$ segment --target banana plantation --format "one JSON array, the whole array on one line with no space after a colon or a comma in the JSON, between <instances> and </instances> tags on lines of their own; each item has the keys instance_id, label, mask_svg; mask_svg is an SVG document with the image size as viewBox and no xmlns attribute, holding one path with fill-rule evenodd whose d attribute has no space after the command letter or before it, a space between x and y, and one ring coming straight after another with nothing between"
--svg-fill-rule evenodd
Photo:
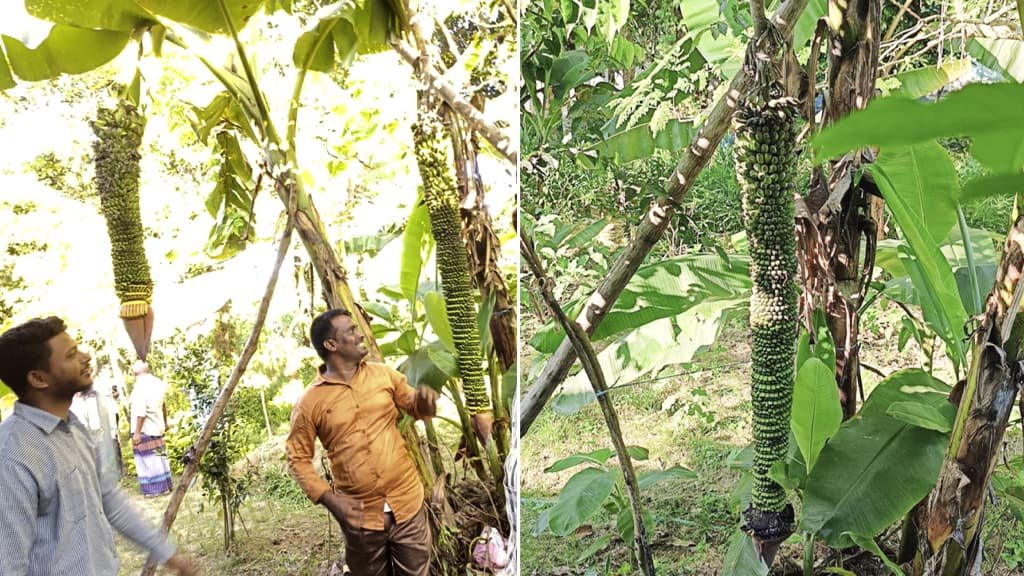
<instances>
[{"instance_id":1,"label":"banana plantation","mask_svg":"<svg viewBox=\"0 0 1024 576\"><path fill-rule=\"evenodd\" d=\"M175 490L168 496L143 500L135 476L126 407L115 404L124 467L121 485L141 510L208 574L347 574L339 526L325 508L311 503L289 474L284 449L292 407L322 364L310 343L310 322L325 309L346 309L364 338L368 359L400 369L413 387L430 386L441 394L436 417L419 422L405 415L397 423L424 489L431 532L430 574L513 574L515 565L517 437L511 416L517 381L516 232L518 103L509 89L518 79L516 9L504 1L425 3L384 0L332 3L300 0L139 0L29 0L5 4L0 32L0 130L4 141L0 327L5 330L30 318L58 315L92 359L94 373L123 395L132 392L132 362L144 359L168 385L166 442ZM122 573L154 574L157 567L127 541L117 541ZM9 418L16 397L0 384L0 418ZM313 466L331 480L327 452L318 449Z\"/></svg>"},{"instance_id":2,"label":"banana plantation","mask_svg":"<svg viewBox=\"0 0 1024 576\"><path fill-rule=\"evenodd\" d=\"M1024 59L1020 2L936 2L885 0L748 2L697 0L528 0L521 5L522 337L522 574L822 575L1024 575L1024 408L1021 335L1024 162Z\"/></svg>"}]
</instances>

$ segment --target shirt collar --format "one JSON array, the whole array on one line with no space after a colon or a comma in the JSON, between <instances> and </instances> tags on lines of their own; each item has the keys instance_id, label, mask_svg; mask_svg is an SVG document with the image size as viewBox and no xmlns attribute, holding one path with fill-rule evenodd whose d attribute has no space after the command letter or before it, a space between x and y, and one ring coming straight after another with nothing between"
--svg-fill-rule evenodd
<instances>
[{"instance_id":1,"label":"shirt collar","mask_svg":"<svg viewBox=\"0 0 1024 576\"><path fill-rule=\"evenodd\" d=\"M330 379L325 376L326 364L322 364L318 367L316 376L313 385L318 386L325 383L332 384L341 384L339 385L351 384L351 382L345 383L338 380ZM359 361L358 368L355 374L359 374L360 370L364 368L367 363L367 361L365 357Z\"/></svg>"},{"instance_id":2,"label":"shirt collar","mask_svg":"<svg viewBox=\"0 0 1024 576\"><path fill-rule=\"evenodd\" d=\"M60 418L46 411L24 403L19 400L15 402L14 413L23 418L47 434L52 433L60 423L65 421ZM80 421L73 412L69 411L67 423L72 424Z\"/></svg>"}]
</instances>

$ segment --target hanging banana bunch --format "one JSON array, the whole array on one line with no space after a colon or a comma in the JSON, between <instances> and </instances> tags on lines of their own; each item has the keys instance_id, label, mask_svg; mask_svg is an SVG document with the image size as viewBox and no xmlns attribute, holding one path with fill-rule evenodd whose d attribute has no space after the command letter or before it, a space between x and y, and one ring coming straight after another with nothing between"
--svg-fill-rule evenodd
<instances>
[{"instance_id":1,"label":"hanging banana bunch","mask_svg":"<svg viewBox=\"0 0 1024 576\"><path fill-rule=\"evenodd\" d=\"M146 121L135 106L121 97L113 107L108 108L101 105L91 126L97 138L93 145L96 182L109 236L116 294L120 303L120 315L139 358L145 360L149 349L153 323L152 297L153 285L144 246L144 237L139 204L140 148Z\"/></svg>"},{"instance_id":2,"label":"hanging banana bunch","mask_svg":"<svg viewBox=\"0 0 1024 576\"><path fill-rule=\"evenodd\" d=\"M448 140L437 113L424 111L421 105L413 130L415 153L424 188L424 198L430 218L432 233L434 237L444 299L456 349L457 362L462 381L465 402L470 414L477 434L484 443L489 439L493 418L483 378L480 342L464 244L462 240L457 188L448 150Z\"/></svg>"},{"instance_id":3,"label":"hanging banana bunch","mask_svg":"<svg viewBox=\"0 0 1024 576\"><path fill-rule=\"evenodd\" d=\"M754 54L748 51L747 70L754 75L755 85L749 96L740 103L734 117L736 135L735 158L751 260L750 272L753 284L750 308L750 320L752 343L751 360L754 454L752 502L744 514L747 531L752 535L760 556L770 565L779 545L792 533L793 507L787 502L785 489L769 477L769 469L787 455L794 379L795 351L798 317L793 195L795 190L796 162L795 151L797 100L786 96L771 61L766 61L763 55L777 53L782 39L770 24L763 38L769 48L762 44Z\"/></svg>"}]
</instances>

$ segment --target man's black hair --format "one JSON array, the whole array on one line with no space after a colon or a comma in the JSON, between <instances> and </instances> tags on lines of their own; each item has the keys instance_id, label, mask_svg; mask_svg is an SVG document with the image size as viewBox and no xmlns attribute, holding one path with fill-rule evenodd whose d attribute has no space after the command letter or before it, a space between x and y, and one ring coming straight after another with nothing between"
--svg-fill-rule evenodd
<instances>
[{"instance_id":1,"label":"man's black hair","mask_svg":"<svg viewBox=\"0 0 1024 576\"><path fill-rule=\"evenodd\" d=\"M344 316L351 318L351 314L347 311L342 309L332 309L322 313L313 320L310 330L310 339L312 345L321 359L326 360L328 352L324 346L324 341L333 336L333 330L332 321L335 317Z\"/></svg>"},{"instance_id":2,"label":"man's black hair","mask_svg":"<svg viewBox=\"0 0 1024 576\"><path fill-rule=\"evenodd\" d=\"M13 328L0 335L0 378L20 399L28 388L27 375L31 370L47 370L52 350L47 341L67 330L63 320L55 316L44 318L35 318Z\"/></svg>"}]
</instances>

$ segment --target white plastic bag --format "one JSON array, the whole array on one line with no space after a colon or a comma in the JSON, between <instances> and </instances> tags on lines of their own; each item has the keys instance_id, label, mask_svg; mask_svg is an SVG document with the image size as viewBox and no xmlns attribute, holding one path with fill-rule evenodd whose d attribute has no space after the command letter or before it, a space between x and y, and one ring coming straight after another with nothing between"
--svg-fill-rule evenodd
<instances>
[{"instance_id":1,"label":"white plastic bag","mask_svg":"<svg viewBox=\"0 0 1024 576\"><path fill-rule=\"evenodd\" d=\"M508 556L507 543L498 530L494 527L486 526L473 545L473 562L477 567L485 569L501 569L506 567L508 563Z\"/></svg>"}]
</instances>

